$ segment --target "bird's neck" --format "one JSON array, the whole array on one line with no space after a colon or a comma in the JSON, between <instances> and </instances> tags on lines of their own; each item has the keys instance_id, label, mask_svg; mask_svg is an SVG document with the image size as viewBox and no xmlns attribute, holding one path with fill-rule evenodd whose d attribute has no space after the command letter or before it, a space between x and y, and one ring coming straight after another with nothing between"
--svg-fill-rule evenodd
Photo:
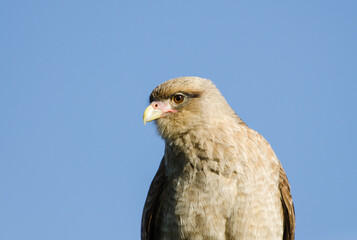
<instances>
[{"instance_id":1,"label":"bird's neck","mask_svg":"<svg viewBox=\"0 0 357 240\"><path fill-rule=\"evenodd\" d=\"M166 140L165 151L165 160L166 168L168 171L168 175L173 174L181 174L190 168L195 168L199 170L205 168L211 168L214 164L218 169L220 164L219 162L223 157L227 151L232 151L232 148L235 148L234 144L236 135L239 129L235 127L229 127L225 125L219 125L214 128L208 129L205 127L199 128L181 135L173 139Z\"/></svg>"}]
</instances>

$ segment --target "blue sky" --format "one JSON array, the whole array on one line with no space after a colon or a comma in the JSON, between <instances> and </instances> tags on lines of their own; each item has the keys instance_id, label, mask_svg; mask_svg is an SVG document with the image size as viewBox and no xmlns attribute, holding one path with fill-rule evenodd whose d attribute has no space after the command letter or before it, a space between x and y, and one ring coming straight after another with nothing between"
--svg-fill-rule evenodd
<instances>
[{"instance_id":1,"label":"blue sky","mask_svg":"<svg viewBox=\"0 0 357 240\"><path fill-rule=\"evenodd\" d=\"M8 240L33 239L40 240L55 239L139 239L141 212L149 186L163 154L164 145L151 123L144 127L142 117L151 90L163 81L180 76L200 76L213 80L237 114L251 127L259 132L270 142L283 165L291 183L297 218L296 239L356 239L357 190L356 127L357 57L356 1L112 1L5 1L0 2L0 200L0 239Z\"/></svg>"}]
</instances>

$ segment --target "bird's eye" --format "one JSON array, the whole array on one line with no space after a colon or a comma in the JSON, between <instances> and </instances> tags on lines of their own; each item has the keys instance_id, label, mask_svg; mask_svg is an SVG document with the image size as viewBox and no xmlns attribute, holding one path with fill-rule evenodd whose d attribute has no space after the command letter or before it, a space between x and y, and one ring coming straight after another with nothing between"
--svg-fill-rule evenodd
<instances>
[{"instance_id":1,"label":"bird's eye","mask_svg":"<svg viewBox=\"0 0 357 240\"><path fill-rule=\"evenodd\" d=\"M179 104L183 102L184 100L184 96L180 94L173 96L172 99L175 103Z\"/></svg>"}]
</instances>

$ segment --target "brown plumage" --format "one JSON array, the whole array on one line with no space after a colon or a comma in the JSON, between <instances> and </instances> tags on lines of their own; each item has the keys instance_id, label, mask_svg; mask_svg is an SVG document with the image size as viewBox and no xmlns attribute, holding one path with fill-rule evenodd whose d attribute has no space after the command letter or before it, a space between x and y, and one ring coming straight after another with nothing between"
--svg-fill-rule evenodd
<instances>
[{"instance_id":1,"label":"brown plumage","mask_svg":"<svg viewBox=\"0 0 357 240\"><path fill-rule=\"evenodd\" d=\"M237 116L211 81L196 77L184 77L166 81L154 89L150 96L150 104L144 114L144 122L156 120L158 132L165 141L165 152L159 168L152 182L143 211L141 233L141 240L166 239L277 239L294 240L295 220L294 208L289 185L286 175L278 159L268 142L258 133L251 129Z\"/></svg>"}]
</instances>

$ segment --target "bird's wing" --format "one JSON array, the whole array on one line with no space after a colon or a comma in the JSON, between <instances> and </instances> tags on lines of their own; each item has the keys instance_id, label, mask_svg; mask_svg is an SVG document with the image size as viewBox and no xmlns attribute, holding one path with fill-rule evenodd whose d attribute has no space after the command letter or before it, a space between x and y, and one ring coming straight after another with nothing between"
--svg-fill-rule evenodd
<instances>
[{"instance_id":1,"label":"bird's wing","mask_svg":"<svg viewBox=\"0 0 357 240\"><path fill-rule=\"evenodd\" d=\"M151 184L144 207L143 212L141 226L141 240L150 240L155 239L156 232L155 225L158 210L160 203L160 197L166 184L167 180L165 173L165 168L164 159L162 159L158 170Z\"/></svg>"},{"instance_id":2,"label":"bird's wing","mask_svg":"<svg viewBox=\"0 0 357 240\"><path fill-rule=\"evenodd\" d=\"M281 165L280 166L279 187L280 190L283 209L284 221L284 229L283 240L294 240L295 236L295 214L293 202L290 190L290 186L285 172Z\"/></svg>"}]
</instances>

